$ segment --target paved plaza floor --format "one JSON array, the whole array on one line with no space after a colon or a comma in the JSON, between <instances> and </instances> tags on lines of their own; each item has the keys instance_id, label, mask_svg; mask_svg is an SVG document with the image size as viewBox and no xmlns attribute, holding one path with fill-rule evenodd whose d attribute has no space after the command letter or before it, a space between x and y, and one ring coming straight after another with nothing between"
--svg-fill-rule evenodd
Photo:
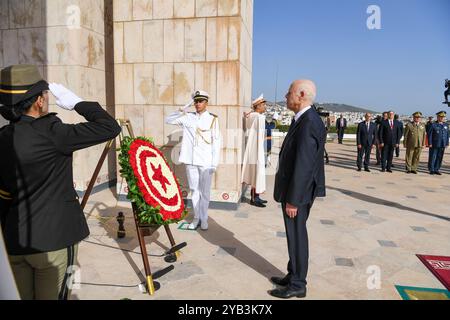
<instances>
[{"instance_id":1,"label":"paved plaza floor","mask_svg":"<svg viewBox=\"0 0 450 320\"><path fill-rule=\"evenodd\" d=\"M354 142L346 142L342 146L335 143L326 144L330 157L330 164L326 166L327 197L315 202L308 221L310 256L308 279L308 299L401 299L394 285L445 289L442 285L415 255L420 254L450 256L450 155L447 149L442 176L431 176L426 173L427 150L422 156L421 172L417 176L404 173L403 148L400 158L395 158L395 173L382 173L373 165L371 173L356 172L356 153ZM285 273L288 259L286 238L280 205L272 201L274 170L270 168L267 180L268 190L262 197L270 201L267 208L260 209L243 202L236 211L210 210L209 231L180 231L176 225L170 226L177 242L188 242L173 269L155 280L162 286L153 297L139 292L138 284L144 281L143 268L130 205L116 200L113 190L108 190L92 195L86 209L91 236L79 246L79 259L80 267L71 299L234 299L271 299L267 292L274 287L267 278ZM170 245L163 229L147 239L147 250L150 255L163 254ZM117 214L120 210L126 214L126 239L117 239ZM152 271L157 273L171 266L160 257L149 256ZM278 156L275 148L273 159Z\"/></svg>"}]
</instances>

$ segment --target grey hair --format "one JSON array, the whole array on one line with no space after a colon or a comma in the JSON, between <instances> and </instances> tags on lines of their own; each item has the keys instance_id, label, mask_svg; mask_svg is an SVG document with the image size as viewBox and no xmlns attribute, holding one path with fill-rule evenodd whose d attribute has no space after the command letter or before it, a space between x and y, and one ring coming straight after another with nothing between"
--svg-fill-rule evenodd
<instances>
[{"instance_id":1,"label":"grey hair","mask_svg":"<svg viewBox=\"0 0 450 320\"><path fill-rule=\"evenodd\" d=\"M303 92L305 95L306 99L311 100L309 101L314 102L316 97L316 91L314 83L313 83L309 81L303 81L305 82L301 82L298 86L297 91L299 93Z\"/></svg>"}]
</instances>

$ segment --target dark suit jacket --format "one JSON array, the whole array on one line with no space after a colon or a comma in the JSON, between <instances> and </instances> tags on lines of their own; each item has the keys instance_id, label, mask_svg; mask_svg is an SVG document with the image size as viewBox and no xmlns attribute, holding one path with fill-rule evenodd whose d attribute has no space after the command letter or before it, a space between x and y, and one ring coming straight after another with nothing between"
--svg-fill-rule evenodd
<instances>
[{"instance_id":1,"label":"dark suit jacket","mask_svg":"<svg viewBox=\"0 0 450 320\"><path fill-rule=\"evenodd\" d=\"M380 143L382 143L386 145L393 145L400 144L401 136L401 130L400 126L401 126L399 122L394 120L393 123L394 125L392 130L390 127L389 120L383 120L380 126L379 131L379 139Z\"/></svg>"},{"instance_id":2,"label":"dark suit jacket","mask_svg":"<svg viewBox=\"0 0 450 320\"><path fill-rule=\"evenodd\" d=\"M298 207L312 203L316 197L325 197L325 187L324 158L324 149L326 138L326 132L325 127L319 115L314 109L310 109L301 116L290 130L284 141L279 158L278 170L275 178L274 197L275 201L283 203L289 203Z\"/></svg>"},{"instance_id":3,"label":"dark suit jacket","mask_svg":"<svg viewBox=\"0 0 450 320\"><path fill-rule=\"evenodd\" d=\"M341 127L341 120L339 117L336 121L336 128L337 130L346 129L347 127L347 121L344 117L343 121L344 119L344 125L345 126Z\"/></svg>"},{"instance_id":4,"label":"dark suit jacket","mask_svg":"<svg viewBox=\"0 0 450 320\"><path fill-rule=\"evenodd\" d=\"M65 124L53 113L36 119L28 116L22 116L19 121L3 127L0 131L0 189L10 193L12 199L2 212L2 227L8 252L12 255L20 255L59 250L77 243L89 235L88 227L73 184L72 159L73 152L116 138L121 129L117 123L98 103L82 102L76 105L75 110L90 122L77 124Z\"/></svg>"},{"instance_id":5,"label":"dark suit jacket","mask_svg":"<svg viewBox=\"0 0 450 320\"><path fill-rule=\"evenodd\" d=\"M376 141L376 124L372 122L370 122L369 129L368 131L367 128L366 121L362 121L358 126L357 131L357 145L368 146L372 146Z\"/></svg>"}]
</instances>

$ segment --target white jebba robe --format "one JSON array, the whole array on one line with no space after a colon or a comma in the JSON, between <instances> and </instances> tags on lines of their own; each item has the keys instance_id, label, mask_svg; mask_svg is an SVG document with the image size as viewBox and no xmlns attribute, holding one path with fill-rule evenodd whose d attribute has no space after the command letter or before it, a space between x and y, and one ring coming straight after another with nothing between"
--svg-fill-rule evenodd
<instances>
[{"instance_id":1,"label":"white jebba robe","mask_svg":"<svg viewBox=\"0 0 450 320\"><path fill-rule=\"evenodd\" d=\"M264 193L266 189L265 160L265 152L264 148L265 140L265 116L256 112L252 112L245 121L246 131L246 146L243 160L242 175L242 182L252 186L257 194Z\"/></svg>"}]
</instances>

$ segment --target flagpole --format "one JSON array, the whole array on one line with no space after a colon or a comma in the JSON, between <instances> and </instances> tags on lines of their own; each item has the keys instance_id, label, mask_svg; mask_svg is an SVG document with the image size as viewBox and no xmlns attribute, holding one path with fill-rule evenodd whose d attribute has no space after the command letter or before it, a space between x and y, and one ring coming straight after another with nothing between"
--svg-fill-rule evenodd
<instances>
[{"instance_id":1,"label":"flagpole","mask_svg":"<svg viewBox=\"0 0 450 320\"><path fill-rule=\"evenodd\" d=\"M279 66L277 63L276 76L275 91L275 99L274 104L275 102L275 108L277 105L277 98L278 82L278 78Z\"/></svg>"}]
</instances>

